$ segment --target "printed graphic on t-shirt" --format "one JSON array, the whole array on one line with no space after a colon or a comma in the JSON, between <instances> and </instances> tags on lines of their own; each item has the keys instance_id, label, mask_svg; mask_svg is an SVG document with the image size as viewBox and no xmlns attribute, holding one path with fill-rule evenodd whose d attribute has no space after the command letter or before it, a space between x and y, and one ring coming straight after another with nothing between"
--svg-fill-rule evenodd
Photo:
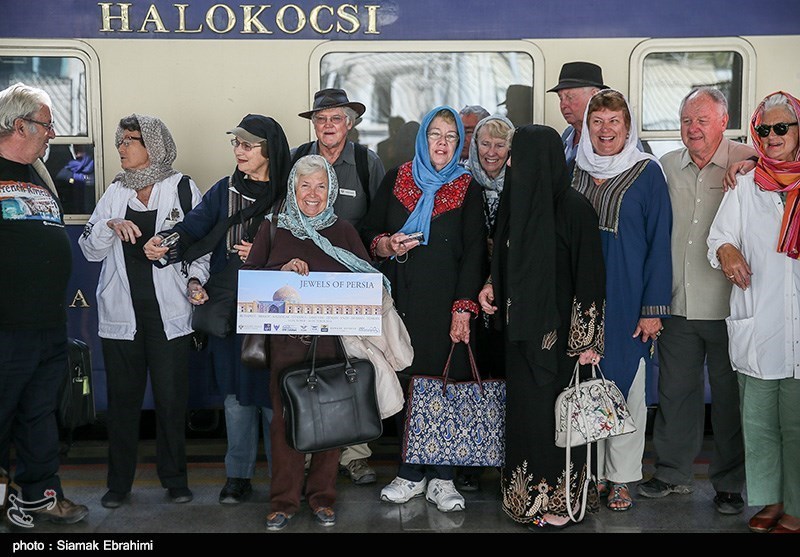
<instances>
[{"instance_id":1,"label":"printed graphic on t-shirt","mask_svg":"<svg viewBox=\"0 0 800 557\"><path fill-rule=\"evenodd\" d=\"M62 218L58 204L47 188L30 183L15 181L0 181L0 213L2 220L36 220L61 224Z\"/></svg>"}]
</instances>

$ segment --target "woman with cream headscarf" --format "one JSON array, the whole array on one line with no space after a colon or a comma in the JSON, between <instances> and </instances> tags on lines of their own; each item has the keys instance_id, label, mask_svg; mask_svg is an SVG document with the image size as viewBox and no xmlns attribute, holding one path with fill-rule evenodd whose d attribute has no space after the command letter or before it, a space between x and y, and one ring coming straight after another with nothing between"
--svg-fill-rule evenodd
<instances>
[{"instance_id":1,"label":"woman with cream headscarf","mask_svg":"<svg viewBox=\"0 0 800 557\"><path fill-rule=\"evenodd\" d=\"M157 473L172 502L184 503L192 500L187 480L184 424L189 392L188 360L190 344L192 305L187 295L187 278L176 264L156 269L141 249L145 241L159 231L171 228L184 217L179 191L182 174L172 168L177 152L172 136L163 122L155 117L133 114L120 120L115 139L123 171L117 175L98 203L78 243L87 260L103 262L97 289L99 329L106 368L108 399L107 425L109 438L108 491L100 501L104 507L115 508L124 503L130 493L136 469L140 414L149 372L155 403L157 446ZM208 275L208 256L194 261L189 276L205 279ZM199 204L201 195L195 184L189 180L192 206Z\"/></svg>"},{"instance_id":2,"label":"woman with cream headscarf","mask_svg":"<svg viewBox=\"0 0 800 557\"><path fill-rule=\"evenodd\" d=\"M632 113L624 96L618 91L606 89L595 93L588 103L577 153L572 186L589 199L598 214L606 272L605 346L603 372L607 378L614 380L624 395L637 428L636 432L598 442L598 490L601 496L608 495L607 507L614 511L628 511L633 505L628 483L641 481L646 419L645 380L661 325L661 319L670 316L671 290L671 234L672 212L666 181L656 157L637 149L638 135Z\"/></svg>"},{"instance_id":3,"label":"woman with cream headscarf","mask_svg":"<svg viewBox=\"0 0 800 557\"><path fill-rule=\"evenodd\" d=\"M414 350L414 361L400 376L407 380L411 374L438 376L442 374L452 343L456 343L450 375L454 380L467 379L470 375L466 349L458 344L470 342L471 317L478 315L477 296L486 273L486 238L480 187L457 161L464 139L463 126L457 112L449 106L432 109L423 119L416 140L416 153L413 160L387 172L370 209L363 222L362 237L375 260L381 260L381 269L391 282L396 307L408 330ZM381 491L381 499L401 504L423 494L443 512L464 510L464 500L453 484L455 469L451 466L429 466L402 463L396 478ZM398 430L402 432L404 412L398 414ZM422 239L411 239L409 234L422 232Z\"/></svg>"}]
</instances>

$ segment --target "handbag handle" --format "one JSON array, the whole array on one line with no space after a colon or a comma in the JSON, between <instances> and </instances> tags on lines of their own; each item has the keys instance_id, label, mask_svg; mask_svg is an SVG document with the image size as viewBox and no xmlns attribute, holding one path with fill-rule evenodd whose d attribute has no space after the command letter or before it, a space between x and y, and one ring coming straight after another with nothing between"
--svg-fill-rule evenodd
<instances>
[{"instance_id":1,"label":"handbag handle","mask_svg":"<svg viewBox=\"0 0 800 557\"><path fill-rule=\"evenodd\" d=\"M483 391L483 386L471 346L469 343L465 343L467 347L471 370L473 378L477 383L482 393ZM450 369L452 354L457 343L451 343L450 351L442 373L443 381L442 390L444 396L446 393L446 388Z\"/></svg>"},{"instance_id":2,"label":"handbag handle","mask_svg":"<svg viewBox=\"0 0 800 557\"><path fill-rule=\"evenodd\" d=\"M314 334L309 349L309 353L311 356L311 366L306 379L306 383L309 389L313 391L317 388L316 359L316 353L317 343L319 336ZM355 369L352 365L341 337L337 335L336 337L342 350L345 363L345 368L344 372L348 383L354 383L357 379L357 374ZM306 360L309 359L307 354Z\"/></svg>"},{"instance_id":3,"label":"handbag handle","mask_svg":"<svg viewBox=\"0 0 800 557\"><path fill-rule=\"evenodd\" d=\"M586 459L586 469L587 471L582 488L579 488L580 508L579 516L576 518L572 508L571 497L570 481L566 481L565 496L565 502L569 518L574 522L580 522L585 515L587 506L588 490L590 479L594 477L592 473L591 460L592 452L591 443L587 444ZM571 437L572 429L569 417L572 413L571 405L568 410L566 437L565 460L565 472L569 476L571 468ZM574 385L576 393L580 384L580 363L576 361L573 377L568 388ZM592 364L592 377L596 378L595 368L601 380L605 383L605 378L602 373L599 364Z\"/></svg>"}]
</instances>

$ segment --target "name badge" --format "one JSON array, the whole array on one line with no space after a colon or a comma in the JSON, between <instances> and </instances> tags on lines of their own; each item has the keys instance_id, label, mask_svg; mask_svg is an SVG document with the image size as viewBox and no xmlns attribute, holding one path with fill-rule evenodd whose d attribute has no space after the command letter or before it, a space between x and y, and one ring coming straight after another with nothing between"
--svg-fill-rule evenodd
<instances>
[{"instance_id":1,"label":"name badge","mask_svg":"<svg viewBox=\"0 0 800 557\"><path fill-rule=\"evenodd\" d=\"M355 198L357 194L356 190L340 188L339 191L339 195L342 195Z\"/></svg>"}]
</instances>

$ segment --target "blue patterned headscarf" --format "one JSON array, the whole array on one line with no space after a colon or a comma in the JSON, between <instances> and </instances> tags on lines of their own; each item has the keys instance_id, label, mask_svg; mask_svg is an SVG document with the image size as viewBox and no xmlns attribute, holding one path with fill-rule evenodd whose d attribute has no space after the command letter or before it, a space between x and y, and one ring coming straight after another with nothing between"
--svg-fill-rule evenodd
<instances>
[{"instance_id":1,"label":"blue patterned headscarf","mask_svg":"<svg viewBox=\"0 0 800 557\"><path fill-rule=\"evenodd\" d=\"M431 217L434 206L435 195L442 186L469 172L458 164L465 134L462 122L456 110L448 106L439 106L431 111L424 117L417 134L415 148L416 153L412 162L412 173L415 183L422 190L422 195L412 212L399 232L408 233L420 231L425 235L422 244L428 244ZM427 135L428 128L435 117L441 110L446 110L453 114L459 137L458 143L455 147L452 158L442 170L438 171L431 165Z\"/></svg>"},{"instance_id":2,"label":"blue patterned headscarf","mask_svg":"<svg viewBox=\"0 0 800 557\"><path fill-rule=\"evenodd\" d=\"M318 231L329 227L335 223L337 219L333 206L338 194L338 180L334 170L324 157L317 155L307 155L299 159L292 168L289 175L286 202L282 211L278 216L277 226L288 230L296 237L301 240L310 239L324 252L354 272L367 273L375 273L379 271L368 262L360 258L348 250L340 247L333 246L329 240L321 235ZM295 190L298 178L297 167L302 162L316 162L318 167L324 166L327 173L328 193L326 208L319 214L313 217L306 216L298 207ZM383 282L387 291L391 292L390 283L384 275Z\"/></svg>"}]
</instances>

